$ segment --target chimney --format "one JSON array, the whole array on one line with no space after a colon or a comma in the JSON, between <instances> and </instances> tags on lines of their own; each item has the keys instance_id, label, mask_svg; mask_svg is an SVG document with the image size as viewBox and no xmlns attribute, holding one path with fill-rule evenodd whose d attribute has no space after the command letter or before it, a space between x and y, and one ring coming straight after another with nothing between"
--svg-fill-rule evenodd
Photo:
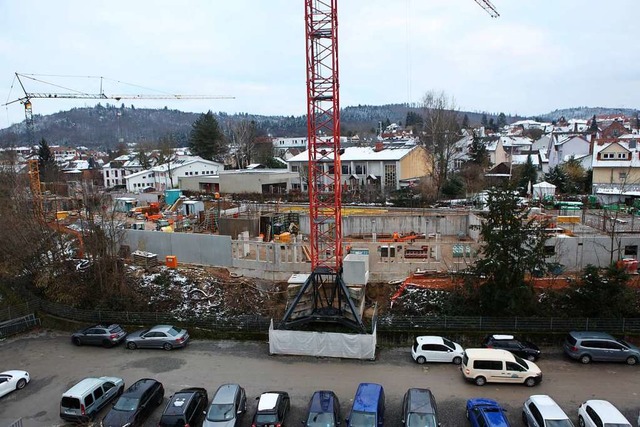
<instances>
[{"instance_id":1,"label":"chimney","mask_svg":"<svg viewBox=\"0 0 640 427\"><path fill-rule=\"evenodd\" d=\"M589 146L589 154L592 155L593 153L593 149L595 144L596 134L597 133L592 133L591 136L591 138Z\"/></svg>"},{"instance_id":2,"label":"chimney","mask_svg":"<svg viewBox=\"0 0 640 427\"><path fill-rule=\"evenodd\" d=\"M376 142L374 149L375 152L378 152L384 150L384 144L381 142Z\"/></svg>"}]
</instances>

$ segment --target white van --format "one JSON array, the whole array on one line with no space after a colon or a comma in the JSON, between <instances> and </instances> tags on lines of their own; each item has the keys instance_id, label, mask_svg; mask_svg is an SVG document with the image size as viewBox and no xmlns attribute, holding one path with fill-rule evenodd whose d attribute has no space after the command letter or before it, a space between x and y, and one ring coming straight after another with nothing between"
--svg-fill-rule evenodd
<instances>
[{"instance_id":1,"label":"white van","mask_svg":"<svg viewBox=\"0 0 640 427\"><path fill-rule=\"evenodd\" d=\"M513 354L506 350L496 349L481 349L466 349L462 360L461 371L466 380L476 383L480 387L488 382L515 383L522 383L530 387L540 383L542 380L542 373L539 367L534 363L523 359Z\"/></svg>"},{"instance_id":2,"label":"white van","mask_svg":"<svg viewBox=\"0 0 640 427\"><path fill-rule=\"evenodd\" d=\"M99 378L86 378L81 381L65 392L62 396L60 406L60 417L66 421L83 422L94 419L98 412L116 397L123 393L124 387L124 383L123 379L115 377L101 377Z\"/></svg>"}]
</instances>

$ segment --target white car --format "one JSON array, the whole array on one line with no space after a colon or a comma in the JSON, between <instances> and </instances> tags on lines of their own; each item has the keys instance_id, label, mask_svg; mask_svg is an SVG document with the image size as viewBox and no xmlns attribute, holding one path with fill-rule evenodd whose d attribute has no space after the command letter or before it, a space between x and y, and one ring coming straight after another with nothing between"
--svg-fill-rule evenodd
<instances>
[{"instance_id":1,"label":"white car","mask_svg":"<svg viewBox=\"0 0 640 427\"><path fill-rule=\"evenodd\" d=\"M0 372L0 397L4 396L12 391L21 389L25 387L30 380L30 377L28 372L20 370L9 370L11 371Z\"/></svg>"},{"instance_id":2,"label":"white car","mask_svg":"<svg viewBox=\"0 0 640 427\"><path fill-rule=\"evenodd\" d=\"M623 415L613 404L605 400L588 400L581 405L578 410L579 422L579 427L594 427L611 425L615 425L617 427L632 427L631 423Z\"/></svg>"},{"instance_id":3,"label":"white car","mask_svg":"<svg viewBox=\"0 0 640 427\"><path fill-rule=\"evenodd\" d=\"M568 416L550 396L546 395L532 395L524 402L522 415L523 423L528 427L574 427Z\"/></svg>"},{"instance_id":4,"label":"white car","mask_svg":"<svg viewBox=\"0 0 640 427\"><path fill-rule=\"evenodd\" d=\"M464 350L462 346L449 340L449 339L437 336L420 336L415 339L411 352L413 359L419 364L423 364L426 362L443 362L452 363L459 365L462 361Z\"/></svg>"}]
</instances>

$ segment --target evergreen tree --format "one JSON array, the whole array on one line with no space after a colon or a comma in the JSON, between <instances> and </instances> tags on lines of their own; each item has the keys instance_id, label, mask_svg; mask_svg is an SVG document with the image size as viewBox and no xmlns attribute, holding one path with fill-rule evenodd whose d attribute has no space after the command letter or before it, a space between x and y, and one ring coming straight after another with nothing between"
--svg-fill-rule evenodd
<instances>
[{"instance_id":1,"label":"evergreen tree","mask_svg":"<svg viewBox=\"0 0 640 427\"><path fill-rule=\"evenodd\" d=\"M202 114L193 124L189 140L189 147L194 154L208 160L220 160L221 156L228 151L224 136L216 119L210 110L206 114Z\"/></svg>"},{"instance_id":2,"label":"evergreen tree","mask_svg":"<svg viewBox=\"0 0 640 427\"><path fill-rule=\"evenodd\" d=\"M46 140L42 138L39 144L38 151L38 164L40 176L40 180L44 182L52 182L57 181L59 170L53 154Z\"/></svg>"},{"instance_id":3,"label":"evergreen tree","mask_svg":"<svg viewBox=\"0 0 640 427\"><path fill-rule=\"evenodd\" d=\"M567 175L563 169L558 165L553 168L547 173L545 175L545 181L555 185L557 193L565 193L568 179Z\"/></svg>"},{"instance_id":4,"label":"evergreen tree","mask_svg":"<svg viewBox=\"0 0 640 427\"><path fill-rule=\"evenodd\" d=\"M483 313L495 316L508 315L522 315L532 312L535 299L535 295L531 284L526 280L527 274L537 271L546 272L544 249L546 239L545 230L546 224L537 222L528 217L528 209L522 206L512 188L507 187L500 189L493 188L488 191L487 202L488 211L477 213L481 218L480 235L483 242L480 251L480 256L474 267L476 280L480 280L479 301Z\"/></svg>"},{"instance_id":5,"label":"evergreen tree","mask_svg":"<svg viewBox=\"0 0 640 427\"><path fill-rule=\"evenodd\" d=\"M528 154L526 163L523 166L523 168L519 183L519 188L528 188L529 182L532 185L537 182L537 170L532 160L531 155Z\"/></svg>"},{"instance_id":6,"label":"evergreen tree","mask_svg":"<svg viewBox=\"0 0 640 427\"><path fill-rule=\"evenodd\" d=\"M417 113L412 111L408 111L406 117L406 121L405 119L406 126L418 126L422 125L423 121L422 117Z\"/></svg>"},{"instance_id":7,"label":"evergreen tree","mask_svg":"<svg viewBox=\"0 0 640 427\"><path fill-rule=\"evenodd\" d=\"M469 127L469 119L467 114L464 114L461 127L464 129L468 129Z\"/></svg>"},{"instance_id":8,"label":"evergreen tree","mask_svg":"<svg viewBox=\"0 0 640 427\"><path fill-rule=\"evenodd\" d=\"M502 112L498 114L497 125L499 129L500 129L507 125L506 115Z\"/></svg>"},{"instance_id":9,"label":"evergreen tree","mask_svg":"<svg viewBox=\"0 0 640 427\"><path fill-rule=\"evenodd\" d=\"M474 134L471 144L469 148L469 154L470 158L469 162L477 165L485 169L490 166L490 158L489 153L484 143L481 138Z\"/></svg>"},{"instance_id":10,"label":"evergreen tree","mask_svg":"<svg viewBox=\"0 0 640 427\"><path fill-rule=\"evenodd\" d=\"M487 127L489 123L488 120L486 113L483 113L482 116L481 120L481 124L483 127Z\"/></svg>"},{"instance_id":11,"label":"evergreen tree","mask_svg":"<svg viewBox=\"0 0 640 427\"><path fill-rule=\"evenodd\" d=\"M576 311L575 315L582 317L617 318L635 314L635 299L632 290L628 285L629 275L623 267L614 263L608 267L602 269L589 264L582 272L581 280L569 288L568 295Z\"/></svg>"},{"instance_id":12,"label":"evergreen tree","mask_svg":"<svg viewBox=\"0 0 640 427\"><path fill-rule=\"evenodd\" d=\"M592 118L591 123L589 129L590 133L597 133L599 129L598 128L597 120L596 119L596 115L594 114Z\"/></svg>"}]
</instances>

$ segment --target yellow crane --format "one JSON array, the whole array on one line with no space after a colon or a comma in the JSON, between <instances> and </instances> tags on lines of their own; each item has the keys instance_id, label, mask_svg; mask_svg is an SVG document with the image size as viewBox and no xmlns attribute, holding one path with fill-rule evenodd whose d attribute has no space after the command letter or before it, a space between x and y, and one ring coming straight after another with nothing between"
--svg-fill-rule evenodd
<instances>
[{"instance_id":1,"label":"yellow crane","mask_svg":"<svg viewBox=\"0 0 640 427\"><path fill-rule=\"evenodd\" d=\"M2 105L5 106L19 102L24 105L25 113L25 120L29 142L33 145L33 118L32 99L112 99L117 101L124 100L150 100L173 99L177 100L194 99L236 99L231 96L203 95L185 95L164 93L156 95L152 94L106 94L103 89L103 84L104 80L111 80L98 76L52 76L55 77L70 77L100 79L100 88L98 93L89 93L67 87L40 79L39 77L46 77L46 75L30 74L26 74L15 72L14 85L16 80L17 81L25 95ZM29 80L54 87L62 91L54 92L30 92L25 88L24 80ZM117 83L124 83L116 80Z\"/></svg>"}]
</instances>

